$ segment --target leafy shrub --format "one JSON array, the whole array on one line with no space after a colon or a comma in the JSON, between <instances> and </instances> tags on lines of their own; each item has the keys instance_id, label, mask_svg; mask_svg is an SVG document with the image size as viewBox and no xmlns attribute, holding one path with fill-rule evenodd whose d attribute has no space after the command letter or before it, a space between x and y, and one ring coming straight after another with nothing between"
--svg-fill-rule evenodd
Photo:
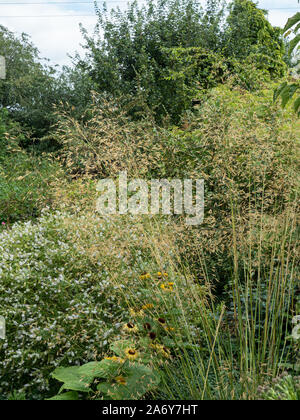
<instances>
[{"instance_id":1,"label":"leafy shrub","mask_svg":"<svg viewBox=\"0 0 300 420\"><path fill-rule=\"evenodd\" d=\"M49 184L62 176L62 172L59 166L49 158L27 153L20 145L27 136L17 123L12 122L6 110L1 110L0 115L0 141L1 145L0 152L0 222L11 223L17 221L35 217L40 214L41 208L51 201L51 195L49 189Z\"/></svg>"},{"instance_id":2,"label":"leafy shrub","mask_svg":"<svg viewBox=\"0 0 300 420\"><path fill-rule=\"evenodd\" d=\"M78 392L84 393L88 393L87 397L102 398L120 400L140 399L158 385L160 381L160 376L152 369L141 362L135 362L129 358L133 358L130 353L137 353L130 342L117 342L112 345L114 353L118 356L108 357L99 362L91 362L80 367L58 368L53 372L52 377L64 383L59 391L66 390L76 391L70 395L70 391L64 394L60 394L51 398L52 400L65 399L79 399Z\"/></svg>"},{"instance_id":3,"label":"leafy shrub","mask_svg":"<svg viewBox=\"0 0 300 420\"><path fill-rule=\"evenodd\" d=\"M233 0L229 6L230 12L227 19L228 25L225 36L225 55L236 58L241 62L245 61L251 62L256 65L256 68L266 72L273 78L280 78L285 74L287 69L283 60L284 52L284 44L281 37L281 29L277 27L272 26L266 17L266 11L258 8L256 4L250 0Z\"/></svg>"},{"instance_id":4,"label":"leafy shrub","mask_svg":"<svg viewBox=\"0 0 300 420\"><path fill-rule=\"evenodd\" d=\"M60 170L59 166L54 164L50 159L32 156L17 148L12 154L6 156L5 161L0 166L0 220L10 224L16 221L37 217L40 213L42 208L51 202L51 193L48 185L59 177Z\"/></svg>"},{"instance_id":5,"label":"leafy shrub","mask_svg":"<svg viewBox=\"0 0 300 420\"><path fill-rule=\"evenodd\" d=\"M10 118L9 113L4 107L0 111L0 139L1 143L0 154L0 164L4 161L8 152L9 148L17 148L21 142L25 140L25 135L19 124L15 122Z\"/></svg>"}]
</instances>

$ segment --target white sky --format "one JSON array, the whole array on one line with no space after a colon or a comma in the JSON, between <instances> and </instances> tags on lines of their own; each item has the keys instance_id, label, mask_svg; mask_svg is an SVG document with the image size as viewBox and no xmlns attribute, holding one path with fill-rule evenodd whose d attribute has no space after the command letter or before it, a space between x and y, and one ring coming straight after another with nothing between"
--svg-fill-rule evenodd
<instances>
[{"instance_id":1,"label":"white sky","mask_svg":"<svg viewBox=\"0 0 300 420\"><path fill-rule=\"evenodd\" d=\"M94 11L93 3L89 4L63 4L64 0L0 0L0 24L6 27L13 32L20 33L24 32L30 35L34 44L38 47L43 57L50 58L52 63L61 65L70 63L67 53L73 54L77 50L80 52L79 44L83 41L79 28L80 21L86 29L91 33L97 21ZM269 10L269 19L272 24L278 26L284 26L288 18L300 10L300 4L295 0L258 0L259 7ZM127 0L107 0L107 4L109 8L119 6L122 8L126 7ZM24 16L49 15L77 15L92 15L94 16L62 17L28 17L24 18ZM45 3L43 4L29 4L21 5L13 4L22 2L27 3ZM206 0L198 0L203 4ZM87 2L93 0L81 0ZM49 4L50 1L56 4ZM98 0L98 4L102 3Z\"/></svg>"}]
</instances>

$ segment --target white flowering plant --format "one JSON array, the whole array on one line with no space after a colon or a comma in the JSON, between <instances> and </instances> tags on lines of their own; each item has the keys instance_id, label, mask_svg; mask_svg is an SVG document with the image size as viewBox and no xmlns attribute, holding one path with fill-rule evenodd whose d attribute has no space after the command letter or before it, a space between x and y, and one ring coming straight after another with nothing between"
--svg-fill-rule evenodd
<instances>
[{"instance_id":1,"label":"white flowering plant","mask_svg":"<svg viewBox=\"0 0 300 420\"><path fill-rule=\"evenodd\" d=\"M36 224L30 222L14 224L11 229L4 228L0 233L0 314L6 319L6 339L0 341L0 369L1 373L0 394L4 399L13 389L30 394L32 398L40 398L42 394L46 396L51 387L50 374L56 366L79 364L96 359L104 353L110 337L126 311L119 303L117 293L108 280L108 274L98 266L93 266L77 248L75 243L69 238L67 230L63 224L63 216L60 212L52 215L45 212Z\"/></svg>"}]
</instances>

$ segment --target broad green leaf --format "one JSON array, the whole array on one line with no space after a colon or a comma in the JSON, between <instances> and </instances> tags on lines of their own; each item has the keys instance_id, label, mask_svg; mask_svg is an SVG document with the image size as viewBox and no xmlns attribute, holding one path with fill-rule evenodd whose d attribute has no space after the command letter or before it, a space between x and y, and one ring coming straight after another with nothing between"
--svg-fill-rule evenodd
<instances>
[{"instance_id":1,"label":"broad green leaf","mask_svg":"<svg viewBox=\"0 0 300 420\"><path fill-rule=\"evenodd\" d=\"M67 389L75 391L88 392L89 390L89 386L93 379L93 377L84 375L79 372L79 367L72 367L62 368L56 368L52 375L53 378L58 380L63 383L62 389Z\"/></svg>"},{"instance_id":2,"label":"broad green leaf","mask_svg":"<svg viewBox=\"0 0 300 420\"><path fill-rule=\"evenodd\" d=\"M294 39L290 42L289 51L288 51L290 55L293 52L299 43L300 41L300 34L299 34L297 35L296 35Z\"/></svg>"},{"instance_id":3,"label":"broad green leaf","mask_svg":"<svg viewBox=\"0 0 300 420\"><path fill-rule=\"evenodd\" d=\"M299 31L300 27L300 23L298 24L297 24L294 30L294 33L297 33Z\"/></svg>"},{"instance_id":4,"label":"broad green leaf","mask_svg":"<svg viewBox=\"0 0 300 420\"><path fill-rule=\"evenodd\" d=\"M299 115L297 116L300 116L300 96L295 100L294 104L294 108L295 112Z\"/></svg>"},{"instance_id":5,"label":"broad green leaf","mask_svg":"<svg viewBox=\"0 0 300 420\"><path fill-rule=\"evenodd\" d=\"M297 12L293 17L289 18L286 25L284 29L284 32L286 32L296 24L300 21L300 12Z\"/></svg>"},{"instance_id":6,"label":"broad green leaf","mask_svg":"<svg viewBox=\"0 0 300 420\"><path fill-rule=\"evenodd\" d=\"M274 95L273 99L275 103L276 101L279 97L285 88L287 87L288 83L286 82L282 83L274 92Z\"/></svg>"},{"instance_id":7,"label":"broad green leaf","mask_svg":"<svg viewBox=\"0 0 300 420\"><path fill-rule=\"evenodd\" d=\"M132 363L124 369L124 374L122 375L124 380L124 385L116 382L107 383L109 382L99 384L97 388L99 391L113 399L132 400L139 399L148 392L154 388L158 385L160 381L160 377L158 373L151 369L143 365L136 363Z\"/></svg>"},{"instance_id":8,"label":"broad green leaf","mask_svg":"<svg viewBox=\"0 0 300 420\"><path fill-rule=\"evenodd\" d=\"M91 362L86 364L82 366L78 369L79 374L83 376L93 378L93 379L98 378L106 378L110 376L117 370L120 368L120 363L108 359L104 359L100 362Z\"/></svg>"},{"instance_id":9,"label":"broad green leaf","mask_svg":"<svg viewBox=\"0 0 300 420\"><path fill-rule=\"evenodd\" d=\"M134 349L135 345L134 342L129 340L124 340L120 341L117 341L111 344L110 348L116 355L120 357L124 357L126 348L133 347Z\"/></svg>"},{"instance_id":10,"label":"broad green leaf","mask_svg":"<svg viewBox=\"0 0 300 420\"><path fill-rule=\"evenodd\" d=\"M129 400L133 399L130 391L127 387L126 385L123 385L115 383L102 383L98 385L97 390L99 391L107 397L107 396L114 400Z\"/></svg>"},{"instance_id":11,"label":"broad green leaf","mask_svg":"<svg viewBox=\"0 0 300 420\"><path fill-rule=\"evenodd\" d=\"M299 88L299 85L297 84L290 84L292 85L287 85L285 89L281 92L282 103L282 107L285 108L287 104L293 97L295 93Z\"/></svg>"},{"instance_id":12,"label":"broad green leaf","mask_svg":"<svg viewBox=\"0 0 300 420\"><path fill-rule=\"evenodd\" d=\"M62 394L57 395L47 400L78 400L78 393L74 391L70 391Z\"/></svg>"}]
</instances>

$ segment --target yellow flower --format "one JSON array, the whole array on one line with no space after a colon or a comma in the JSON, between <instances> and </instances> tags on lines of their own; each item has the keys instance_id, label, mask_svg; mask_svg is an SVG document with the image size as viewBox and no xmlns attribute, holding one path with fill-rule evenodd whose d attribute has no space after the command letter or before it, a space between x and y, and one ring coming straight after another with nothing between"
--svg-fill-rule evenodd
<instances>
[{"instance_id":1,"label":"yellow flower","mask_svg":"<svg viewBox=\"0 0 300 420\"><path fill-rule=\"evenodd\" d=\"M173 331L176 330L172 327L170 327L166 326L165 329L167 331Z\"/></svg>"},{"instance_id":2,"label":"yellow flower","mask_svg":"<svg viewBox=\"0 0 300 420\"><path fill-rule=\"evenodd\" d=\"M161 289L168 291L173 291L173 287L174 283L173 282L169 282L167 285L163 283L160 285Z\"/></svg>"},{"instance_id":3,"label":"yellow flower","mask_svg":"<svg viewBox=\"0 0 300 420\"><path fill-rule=\"evenodd\" d=\"M145 280L151 278L151 275L148 273L142 273L144 274L140 275L140 279L143 280Z\"/></svg>"},{"instance_id":4,"label":"yellow flower","mask_svg":"<svg viewBox=\"0 0 300 420\"><path fill-rule=\"evenodd\" d=\"M156 350L160 350L161 345L159 344L152 344L151 342L150 347Z\"/></svg>"},{"instance_id":5,"label":"yellow flower","mask_svg":"<svg viewBox=\"0 0 300 420\"><path fill-rule=\"evenodd\" d=\"M167 348L163 346L162 347L160 350L163 356L167 358L170 358L171 354L170 350Z\"/></svg>"},{"instance_id":6,"label":"yellow flower","mask_svg":"<svg viewBox=\"0 0 300 420\"><path fill-rule=\"evenodd\" d=\"M135 360L139 355L138 351L133 348L126 348L125 350L125 354L128 359L131 360Z\"/></svg>"},{"instance_id":7,"label":"yellow flower","mask_svg":"<svg viewBox=\"0 0 300 420\"><path fill-rule=\"evenodd\" d=\"M150 331L152 328L150 323L149 322L145 322L147 323L144 323L143 327L145 328L143 329Z\"/></svg>"},{"instance_id":8,"label":"yellow flower","mask_svg":"<svg viewBox=\"0 0 300 420\"><path fill-rule=\"evenodd\" d=\"M143 305L142 308L142 309L147 310L147 309L151 309L155 306L152 304L145 304L147 305Z\"/></svg>"},{"instance_id":9,"label":"yellow flower","mask_svg":"<svg viewBox=\"0 0 300 420\"><path fill-rule=\"evenodd\" d=\"M158 322L162 325L165 326L166 324L166 320L165 319L161 317L162 318L158 318Z\"/></svg>"},{"instance_id":10,"label":"yellow flower","mask_svg":"<svg viewBox=\"0 0 300 420\"><path fill-rule=\"evenodd\" d=\"M131 317L135 318L136 317L143 317L145 314L143 310L135 310L131 308L130 309L130 313Z\"/></svg>"},{"instance_id":11,"label":"yellow flower","mask_svg":"<svg viewBox=\"0 0 300 420\"><path fill-rule=\"evenodd\" d=\"M132 308L130 308L130 313L131 317L135 317L136 315L136 311Z\"/></svg>"},{"instance_id":12,"label":"yellow flower","mask_svg":"<svg viewBox=\"0 0 300 420\"><path fill-rule=\"evenodd\" d=\"M168 358L170 358L171 354L170 350L164 346L159 344L158 343L155 347L155 349L165 357Z\"/></svg>"},{"instance_id":13,"label":"yellow flower","mask_svg":"<svg viewBox=\"0 0 300 420\"><path fill-rule=\"evenodd\" d=\"M134 324L130 322L128 323L123 326L123 330L128 333L136 333L138 330L137 326Z\"/></svg>"},{"instance_id":14,"label":"yellow flower","mask_svg":"<svg viewBox=\"0 0 300 420\"><path fill-rule=\"evenodd\" d=\"M163 273L161 272L157 272L158 279L161 280L163 276L164 277L168 277L168 273L164 272Z\"/></svg>"},{"instance_id":15,"label":"yellow flower","mask_svg":"<svg viewBox=\"0 0 300 420\"><path fill-rule=\"evenodd\" d=\"M115 378L115 380L118 384L125 385L126 385L126 381L124 377L123 376L119 376Z\"/></svg>"}]
</instances>

